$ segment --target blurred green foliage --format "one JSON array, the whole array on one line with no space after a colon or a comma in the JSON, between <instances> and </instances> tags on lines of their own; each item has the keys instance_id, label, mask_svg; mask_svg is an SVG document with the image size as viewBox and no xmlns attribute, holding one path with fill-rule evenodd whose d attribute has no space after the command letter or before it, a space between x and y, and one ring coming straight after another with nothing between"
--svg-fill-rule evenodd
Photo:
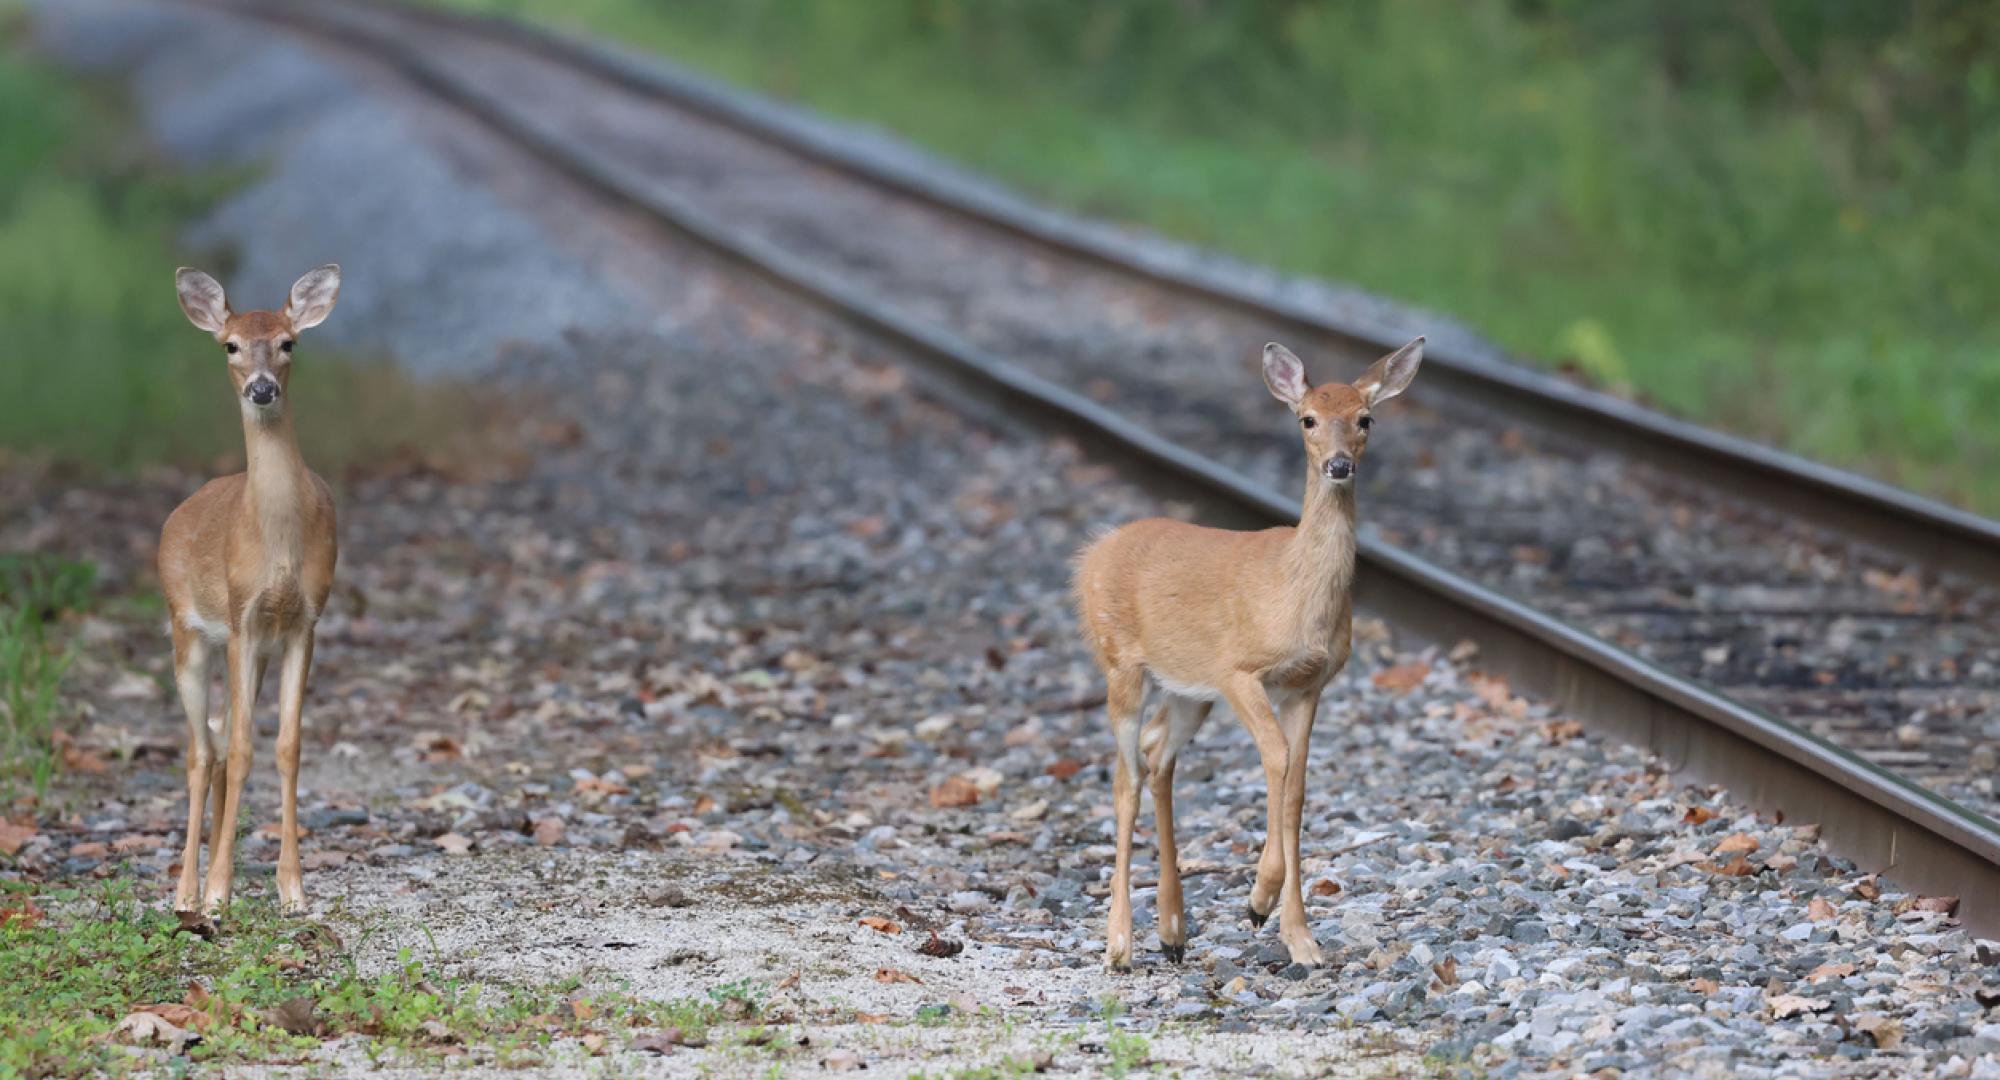
<instances>
[{"instance_id":1,"label":"blurred green foliage","mask_svg":"<svg viewBox=\"0 0 2000 1080\"><path fill-rule=\"evenodd\" d=\"M1862 0L1358 0L693 0L443 0L593 30L845 116L875 121L1045 197L1293 270L1344 280L1457 315L1510 348L1688 416L2000 513L2000 306L2000 255L2000 5Z\"/></svg>"}]
</instances>

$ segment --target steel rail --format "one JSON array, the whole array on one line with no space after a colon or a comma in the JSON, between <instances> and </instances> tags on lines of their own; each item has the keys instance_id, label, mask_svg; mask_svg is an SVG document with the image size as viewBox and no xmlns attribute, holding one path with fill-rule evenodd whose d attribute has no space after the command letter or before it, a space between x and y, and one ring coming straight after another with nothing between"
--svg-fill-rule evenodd
<instances>
[{"instance_id":1,"label":"steel rail","mask_svg":"<svg viewBox=\"0 0 2000 1080\"><path fill-rule=\"evenodd\" d=\"M1432 642L1478 641L1483 665L1608 735L1650 747L1681 779L1724 785L1739 803L1793 822L1818 824L1829 848L1922 894L1959 896L1961 920L1978 934L2000 932L2000 825L1803 731L1645 661L1574 627L1364 534L1360 546L1359 603ZM1192 504L1204 520L1223 526L1260 527L1296 522L1300 504L1069 390L1033 375L948 333L904 317L834 274L707 215L677 196L660 191L644 175L522 115L505 98L457 77L408 38L381 36L332 13L338 6L272 5L229 0L186 1L271 20L357 49L612 202L665 226L723 264L754 278L912 364L929 391L983 415L1069 439L1161 496Z\"/></svg>"},{"instance_id":2,"label":"steel rail","mask_svg":"<svg viewBox=\"0 0 2000 1080\"><path fill-rule=\"evenodd\" d=\"M2000 522L1880 481L1694 424L1514 363L1459 351L1435 340L1426 351L1426 379L1447 395L1589 444L1614 449L1708 489L1718 489L1752 507L1767 507L1932 569L2000 585ZM1386 353L1408 338L1358 323L1228 273L1187 265L1143 246L942 169L869 148L785 107L662 61L505 18L418 6L402 0L366 0L371 6L452 30L482 34L711 120L822 166L1033 243L1065 256L1362 350Z\"/></svg>"}]
</instances>

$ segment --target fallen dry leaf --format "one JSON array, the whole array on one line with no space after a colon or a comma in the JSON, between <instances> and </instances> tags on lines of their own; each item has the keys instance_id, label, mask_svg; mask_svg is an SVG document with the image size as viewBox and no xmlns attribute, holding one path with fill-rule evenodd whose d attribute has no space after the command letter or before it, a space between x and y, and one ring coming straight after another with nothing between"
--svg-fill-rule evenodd
<instances>
[{"instance_id":1,"label":"fallen dry leaf","mask_svg":"<svg viewBox=\"0 0 2000 1080\"><path fill-rule=\"evenodd\" d=\"M448 832L434 838L433 842L445 853L449 855L464 855L470 852L474 843L472 839L453 832Z\"/></svg>"},{"instance_id":2,"label":"fallen dry leaf","mask_svg":"<svg viewBox=\"0 0 2000 1080\"><path fill-rule=\"evenodd\" d=\"M533 825L533 840L538 847L553 847L562 844L566 836L566 826L562 818L551 816L536 819Z\"/></svg>"},{"instance_id":3,"label":"fallen dry leaf","mask_svg":"<svg viewBox=\"0 0 2000 1080\"><path fill-rule=\"evenodd\" d=\"M1833 905L1823 898L1815 896L1808 904L1807 913L1809 920L1815 922L1827 921L1835 918L1837 913Z\"/></svg>"},{"instance_id":4,"label":"fallen dry leaf","mask_svg":"<svg viewBox=\"0 0 2000 1080\"><path fill-rule=\"evenodd\" d=\"M665 1055L673 1052L674 1048L683 1044L682 1032L677 1028L668 1028L661 1031L637 1036L630 1041L630 1049L659 1055Z\"/></svg>"},{"instance_id":5,"label":"fallen dry leaf","mask_svg":"<svg viewBox=\"0 0 2000 1080\"><path fill-rule=\"evenodd\" d=\"M1338 882L1331 879L1321 879L1312 886L1310 893L1316 897L1330 897L1338 895L1342 890Z\"/></svg>"},{"instance_id":6,"label":"fallen dry leaf","mask_svg":"<svg viewBox=\"0 0 2000 1080\"><path fill-rule=\"evenodd\" d=\"M969 806L977 803L980 798L979 790L973 783L959 776L952 776L933 788L930 794L930 804L936 808L951 808Z\"/></svg>"},{"instance_id":7,"label":"fallen dry leaf","mask_svg":"<svg viewBox=\"0 0 2000 1080\"><path fill-rule=\"evenodd\" d=\"M32 898L27 898L20 905L0 908L0 928L16 925L21 929L28 929L38 925L45 913L34 902Z\"/></svg>"},{"instance_id":8,"label":"fallen dry leaf","mask_svg":"<svg viewBox=\"0 0 2000 1080\"><path fill-rule=\"evenodd\" d=\"M901 926L888 919L878 916L867 916L858 920L860 924L883 934L895 935L901 933Z\"/></svg>"},{"instance_id":9,"label":"fallen dry leaf","mask_svg":"<svg viewBox=\"0 0 2000 1080\"><path fill-rule=\"evenodd\" d=\"M1686 823L1698 825L1703 824L1711 820L1716 816L1714 811L1706 807L1700 806L1690 806L1685 813L1682 820Z\"/></svg>"},{"instance_id":10,"label":"fallen dry leaf","mask_svg":"<svg viewBox=\"0 0 2000 1080\"><path fill-rule=\"evenodd\" d=\"M1956 912L1960 902L1958 896L1937 896L1933 897L1918 897L1913 904L1915 910L1950 915Z\"/></svg>"},{"instance_id":11,"label":"fallen dry leaf","mask_svg":"<svg viewBox=\"0 0 2000 1080\"><path fill-rule=\"evenodd\" d=\"M1813 998L1788 993L1776 995L1770 999L1769 1004L1773 1016L1777 1019L1786 1019L1803 1014L1823 1012L1832 1006L1829 999Z\"/></svg>"},{"instance_id":12,"label":"fallen dry leaf","mask_svg":"<svg viewBox=\"0 0 2000 1080\"><path fill-rule=\"evenodd\" d=\"M929 940L917 948L918 953L937 958L947 958L955 956L962 952L964 948L963 942L942 938L933 929L929 933Z\"/></svg>"},{"instance_id":13,"label":"fallen dry leaf","mask_svg":"<svg viewBox=\"0 0 2000 1080\"><path fill-rule=\"evenodd\" d=\"M1884 1050L1892 1049L1900 1043L1903 1033L1901 1024L1894 1019L1878 1014L1863 1014L1855 1019L1854 1027L1869 1037L1877 1049Z\"/></svg>"},{"instance_id":14,"label":"fallen dry leaf","mask_svg":"<svg viewBox=\"0 0 2000 1080\"><path fill-rule=\"evenodd\" d=\"M1871 874L1858 879L1853 887L1853 894L1864 900L1874 900L1880 898L1880 891L1877 881L1876 875Z\"/></svg>"},{"instance_id":15,"label":"fallen dry leaf","mask_svg":"<svg viewBox=\"0 0 2000 1080\"><path fill-rule=\"evenodd\" d=\"M199 912L176 912L178 923L177 932L190 934L203 940L212 941L217 937L218 929L213 920Z\"/></svg>"},{"instance_id":16,"label":"fallen dry leaf","mask_svg":"<svg viewBox=\"0 0 2000 1080\"><path fill-rule=\"evenodd\" d=\"M1852 963L1823 963L1811 971L1806 977L1808 983L1815 983L1828 979L1844 978L1854 973L1856 969Z\"/></svg>"},{"instance_id":17,"label":"fallen dry leaf","mask_svg":"<svg viewBox=\"0 0 2000 1080\"><path fill-rule=\"evenodd\" d=\"M1448 956L1442 960L1432 965L1432 972L1441 986L1450 987L1457 984L1457 965L1454 957Z\"/></svg>"},{"instance_id":18,"label":"fallen dry leaf","mask_svg":"<svg viewBox=\"0 0 2000 1080\"><path fill-rule=\"evenodd\" d=\"M1713 852L1717 856L1725 855L1750 853L1758 849L1759 843L1755 838L1743 833L1736 833L1727 837L1716 846Z\"/></svg>"},{"instance_id":19,"label":"fallen dry leaf","mask_svg":"<svg viewBox=\"0 0 2000 1080\"><path fill-rule=\"evenodd\" d=\"M1418 661L1391 666L1378 671L1371 678L1372 684L1378 689L1399 694L1406 694L1416 689L1428 675L1431 669L1428 663Z\"/></svg>"},{"instance_id":20,"label":"fallen dry leaf","mask_svg":"<svg viewBox=\"0 0 2000 1080\"><path fill-rule=\"evenodd\" d=\"M1740 877L1752 876L1758 872L1758 866L1739 854L1728 863L1716 868L1715 872L1725 876Z\"/></svg>"},{"instance_id":21,"label":"fallen dry leaf","mask_svg":"<svg viewBox=\"0 0 2000 1080\"><path fill-rule=\"evenodd\" d=\"M36 835L38 830L32 822L16 824L0 817L0 855L12 856L18 854L25 844Z\"/></svg>"},{"instance_id":22,"label":"fallen dry leaf","mask_svg":"<svg viewBox=\"0 0 2000 1080\"><path fill-rule=\"evenodd\" d=\"M1082 770L1083 766L1081 762L1068 758L1063 758L1049 764L1045 770L1046 774L1059 780L1066 781L1073 777Z\"/></svg>"},{"instance_id":23,"label":"fallen dry leaf","mask_svg":"<svg viewBox=\"0 0 2000 1080\"><path fill-rule=\"evenodd\" d=\"M830 1071L850 1071L865 1068L863 1060L857 1052L842 1047L831 1051L820 1061L821 1066Z\"/></svg>"},{"instance_id":24,"label":"fallen dry leaf","mask_svg":"<svg viewBox=\"0 0 2000 1080\"><path fill-rule=\"evenodd\" d=\"M896 969L886 968L879 968L875 973L874 977L877 982L887 984L904 983L904 982L922 985L922 980L911 974Z\"/></svg>"},{"instance_id":25,"label":"fallen dry leaf","mask_svg":"<svg viewBox=\"0 0 2000 1080\"><path fill-rule=\"evenodd\" d=\"M200 1041L200 1036L177 1025L160 1015L142 1009L126 1016L113 1030L112 1038L134 1045L162 1044L177 1055L188 1045Z\"/></svg>"},{"instance_id":26,"label":"fallen dry leaf","mask_svg":"<svg viewBox=\"0 0 2000 1080\"><path fill-rule=\"evenodd\" d=\"M289 999L276 1007L265 1011L262 1015L266 1022L291 1034L309 1036L321 1034L324 1026L316 1015L316 1003L311 997L300 996Z\"/></svg>"}]
</instances>

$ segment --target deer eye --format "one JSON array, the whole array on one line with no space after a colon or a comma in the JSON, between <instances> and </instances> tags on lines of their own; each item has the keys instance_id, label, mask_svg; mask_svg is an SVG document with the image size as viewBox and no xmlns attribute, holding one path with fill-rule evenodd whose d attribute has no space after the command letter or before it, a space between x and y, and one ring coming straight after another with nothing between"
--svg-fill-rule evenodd
<instances>
[{"instance_id":1,"label":"deer eye","mask_svg":"<svg viewBox=\"0 0 2000 1080\"><path fill-rule=\"evenodd\" d=\"M1372 417L1365 415L1358 419L1358 425L1362 430L1366 430L1370 428L1372 424Z\"/></svg>"},{"instance_id":2,"label":"deer eye","mask_svg":"<svg viewBox=\"0 0 2000 1080\"><path fill-rule=\"evenodd\" d=\"M236 354L240 351L239 346L236 342L230 342L226 344L226 352L232 355Z\"/></svg>"},{"instance_id":3,"label":"deer eye","mask_svg":"<svg viewBox=\"0 0 2000 1080\"><path fill-rule=\"evenodd\" d=\"M1300 422L1303 428L1310 430L1316 426L1316 418L1309 415L1301 418Z\"/></svg>"},{"instance_id":4,"label":"deer eye","mask_svg":"<svg viewBox=\"0 0 2000 1080\"><path fill-rule=\"evenodd\" d=\"M289 354L293 351L294 341L287 340L280 343L280 348L284 353Z\"/></svg>"}]
</instances>

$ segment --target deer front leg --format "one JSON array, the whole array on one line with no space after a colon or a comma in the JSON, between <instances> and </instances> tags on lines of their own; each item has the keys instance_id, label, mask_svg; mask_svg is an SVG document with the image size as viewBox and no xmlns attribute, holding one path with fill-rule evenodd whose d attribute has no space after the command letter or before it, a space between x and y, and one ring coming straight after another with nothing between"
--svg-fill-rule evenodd
<instances>
[{"instance_id":1,"label":"deer front leg","mask_svg":"<svg viewBox=\"0 0 2000 1080\"><path fill-rule=\"evenodd\" d=\"M1280 922L1280 936L1294 961L1316 967L1323 962L1323 955L1310 927L1303 902L1301 843L1302 820L1310 737L1315 719L1319 695L1316 689L1298 694L1286 702L1281 717L1281 726L1288 748L1288 765L1285 779L1283 828L1275 839L1281 839L1284 864L1283 907Z\"/></svg>"},{"instance_id":2,"label":"deer front leg","mask_svg":"<svg viewBox=\"0 0 2000 1080\"><path fill-rule=\"evenodd\" d=\"M1160 868L1157 899L1158 931L1166 959L1175 962L1184 961L1188 935L1174 821L1172 786L1178 753L1204 721L1212 703L1170 696L1156 715L1155 726L1163 730L1152 760L1150 773L1159 835Z\"/></svg>"},{"instance_id":3,"label":"deer front leg","mask_svg":"<svg viewBox=\"0 0 2000 1080\"><path fill-rule=\"evenodd\" d=\"M313 635L309 629L287 643L280 674L280 725L276 747L281 783L281 849L276 872L277 887L284 910L291 914L303 912L305 905L300 858L296 799L301 735L303 702L313 649Z\"/></svg>"},{"instance_id":4,"label":"deer front leg","mask_svg":"<svg viewBox=\"0 0 2000 1080\"><path fill-rule=\"evenodd\" d=\"M186 772L189 800L188 823L174 905L177 912L197 912L201 901L199 864L204 808L210 785L210 773L214 761L207 716L208 694L211 676L209 645L197 633L175 628L175 683L189 727Z\"/></svg>"},{"instance_id":5,"label":"deer front leg","mask_svg":"<svg viewBox=\"0 0 2000 1080\"><path fill-rule=\"evenodd\" d=\"M1254 926L1261 927L1277 904L1277 896L1284 879L1282 849L1275 839L1281 833L1284 821L1283 798L1289 751L1262 683L1253 676L1241 675L1225 691L1225 698L1251 735L1260 757L1267 783L1267 837L1249 902L1248 914Z\"/></svg>"},{"instance_id":6,"label":"deer front leg","mask_svg":"<svg viewBox=\"0 0 2000 1080\"><path fill-rule=\"evenodd\" d=\"M211 830L211 853L203 907L208 915L219 915L230 901L233 887L234 850L242 791L252 760L253 711L262 668L248 624L232 632L227 652L230 706L225 783L220 813Z\"/></svg>"},{"instance_id":7,"label":"deer front leg","mask_svg":"<svg viewBox=\"0 0 2000 1080\"><path fill-rule=\"evenodd\" d=\"M1111 888L1111 903L1107 929L1106 968L1115 972L1130 971L1132 952L1132 919L1130 870L1133 833L1139 808L1142 765L1140 750L1140 725L1144 691L1144 675L1137 671L1108 675L1108 710L1117 749L1117 759L1114 765L1114 790L1116 854Z\"/></svg>"}]
</instances>

